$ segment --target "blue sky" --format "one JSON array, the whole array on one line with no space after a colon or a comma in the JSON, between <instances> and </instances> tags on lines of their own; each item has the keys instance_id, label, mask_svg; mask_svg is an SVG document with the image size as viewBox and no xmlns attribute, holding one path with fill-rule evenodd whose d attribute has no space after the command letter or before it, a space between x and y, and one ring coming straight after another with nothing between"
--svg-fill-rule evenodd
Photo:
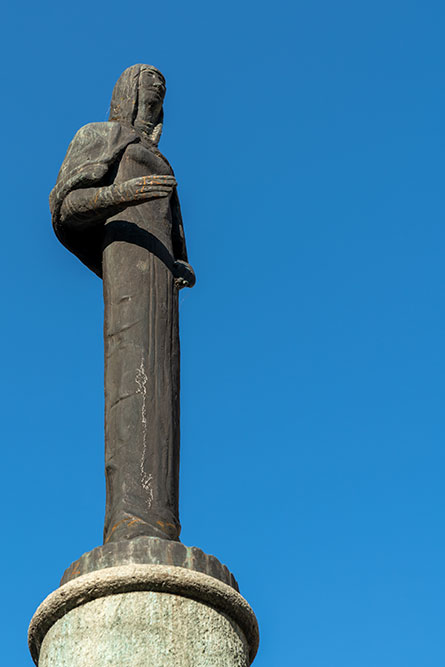
<instances>
[{"instance_id":1,"label":"blue sky","mask_svg":"<svg viewBox=\"0 0 445 667\"><path fill-rule=\"evenodd\" d=\"M25 630L35 609L74 559L100 543L104 510L102 282L58 243L51 229L47 198L72 135L86 122L106 120L112 87L124 67L141 61L156 65L167 78L164 134L160 146L176 171L191 262L197 273L197 286L181 295L182 377L181 516L184 542L216 555L232 569L259 619L262 643L254 666L357 667L436 667L445 663L443 625L445 592L444 485L444 196L444 4L430 1L242 2L207 3L200 1L123 5L112 0L63 4L45 1L11 6L3 11L2 227L1 266L3 290L2 363L3 505L4 509L2 655L5 664L30 667Z\"/></svg>"}]
</instances>

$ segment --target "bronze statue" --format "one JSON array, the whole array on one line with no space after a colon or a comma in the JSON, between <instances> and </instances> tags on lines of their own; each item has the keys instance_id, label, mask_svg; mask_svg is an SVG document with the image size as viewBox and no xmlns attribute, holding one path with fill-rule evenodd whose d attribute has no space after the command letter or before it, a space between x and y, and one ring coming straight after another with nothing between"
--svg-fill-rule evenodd
<instances>
[{"instance_id":1,"label":"bronze statue","mask_svg":"<svg viewBox=\"0 0 445 667\"><path fill-rule=\"evenodd\" d=\"M54 229L60 241L103 280L105 312L104 330L105 350L105 424L106 506L104 543L126 540L143 535L178 541L180 530L178 511L179 444L179 358L178 289L195 283L194 273L188 262L183 226L173 170L157 147L162 128L165 79L156 68L146 65L134 65L123 72L113 91L109 121L89 124L79 130L70 144L50 198Z\"/></svg>"}]
</instances>

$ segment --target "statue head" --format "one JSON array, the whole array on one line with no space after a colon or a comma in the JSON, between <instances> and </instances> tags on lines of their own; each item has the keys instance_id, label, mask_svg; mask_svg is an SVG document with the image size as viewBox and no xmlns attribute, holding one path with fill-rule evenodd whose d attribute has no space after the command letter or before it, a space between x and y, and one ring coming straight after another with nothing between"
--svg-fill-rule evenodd
<instances>
[{"instance_id":1,"label":"statue head","mask_svg":"<svg viewBox=\"0 0 445 667\"><path fill-rule=\"evenodd\" d=\"M122 73L114 87L111 101L109 119L111 121L118 121L133 126L147 135L153 143L157 144L162 131L163 113L162 107L166 89L164 76L153 66L142 64L137 64L128 68Z\"/></svg>"}]
</instances>

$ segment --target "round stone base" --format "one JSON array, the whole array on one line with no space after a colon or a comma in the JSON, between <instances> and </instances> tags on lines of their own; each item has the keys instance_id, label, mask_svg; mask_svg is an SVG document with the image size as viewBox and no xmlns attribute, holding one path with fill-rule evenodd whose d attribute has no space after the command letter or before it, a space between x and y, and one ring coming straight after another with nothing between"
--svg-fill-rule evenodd
<instances>
[{"instance_id":1,"label":"round stone base","mask_svg":"<svg viewBox=\"0 0 445 667\"><path fill-rule=\"evenodd\" d=\"M40 605L31 622L29 630L29 645L34 662L41 667L148 667L248 667L254 659L258 645L258 627L254 613L243 597L230 586L210 576L184 568L159 565L128 565L101 570L80 576L56 590Z\"/></svg>"}]
</instances>

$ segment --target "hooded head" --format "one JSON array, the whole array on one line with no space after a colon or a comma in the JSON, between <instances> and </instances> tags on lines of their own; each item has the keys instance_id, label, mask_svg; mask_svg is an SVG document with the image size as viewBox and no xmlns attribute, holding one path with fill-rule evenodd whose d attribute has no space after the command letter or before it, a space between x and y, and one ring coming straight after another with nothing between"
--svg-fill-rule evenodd
<instances>
[{"instance_id":1,"label":"hooded head","mask_svg":"<svg viewBox=\"0 0 445 667\"><path fill-rule=\"evenodd\" d=\"M162 105L166 90L164 77L159 70L152 66L143 64L136 64L126 69L119 78L114 88L111 101L109 120L116 121L132 126L141 131L149 137L151 141L157 145L162 131L163 113Z\"/></svg>"}]
</instances>

